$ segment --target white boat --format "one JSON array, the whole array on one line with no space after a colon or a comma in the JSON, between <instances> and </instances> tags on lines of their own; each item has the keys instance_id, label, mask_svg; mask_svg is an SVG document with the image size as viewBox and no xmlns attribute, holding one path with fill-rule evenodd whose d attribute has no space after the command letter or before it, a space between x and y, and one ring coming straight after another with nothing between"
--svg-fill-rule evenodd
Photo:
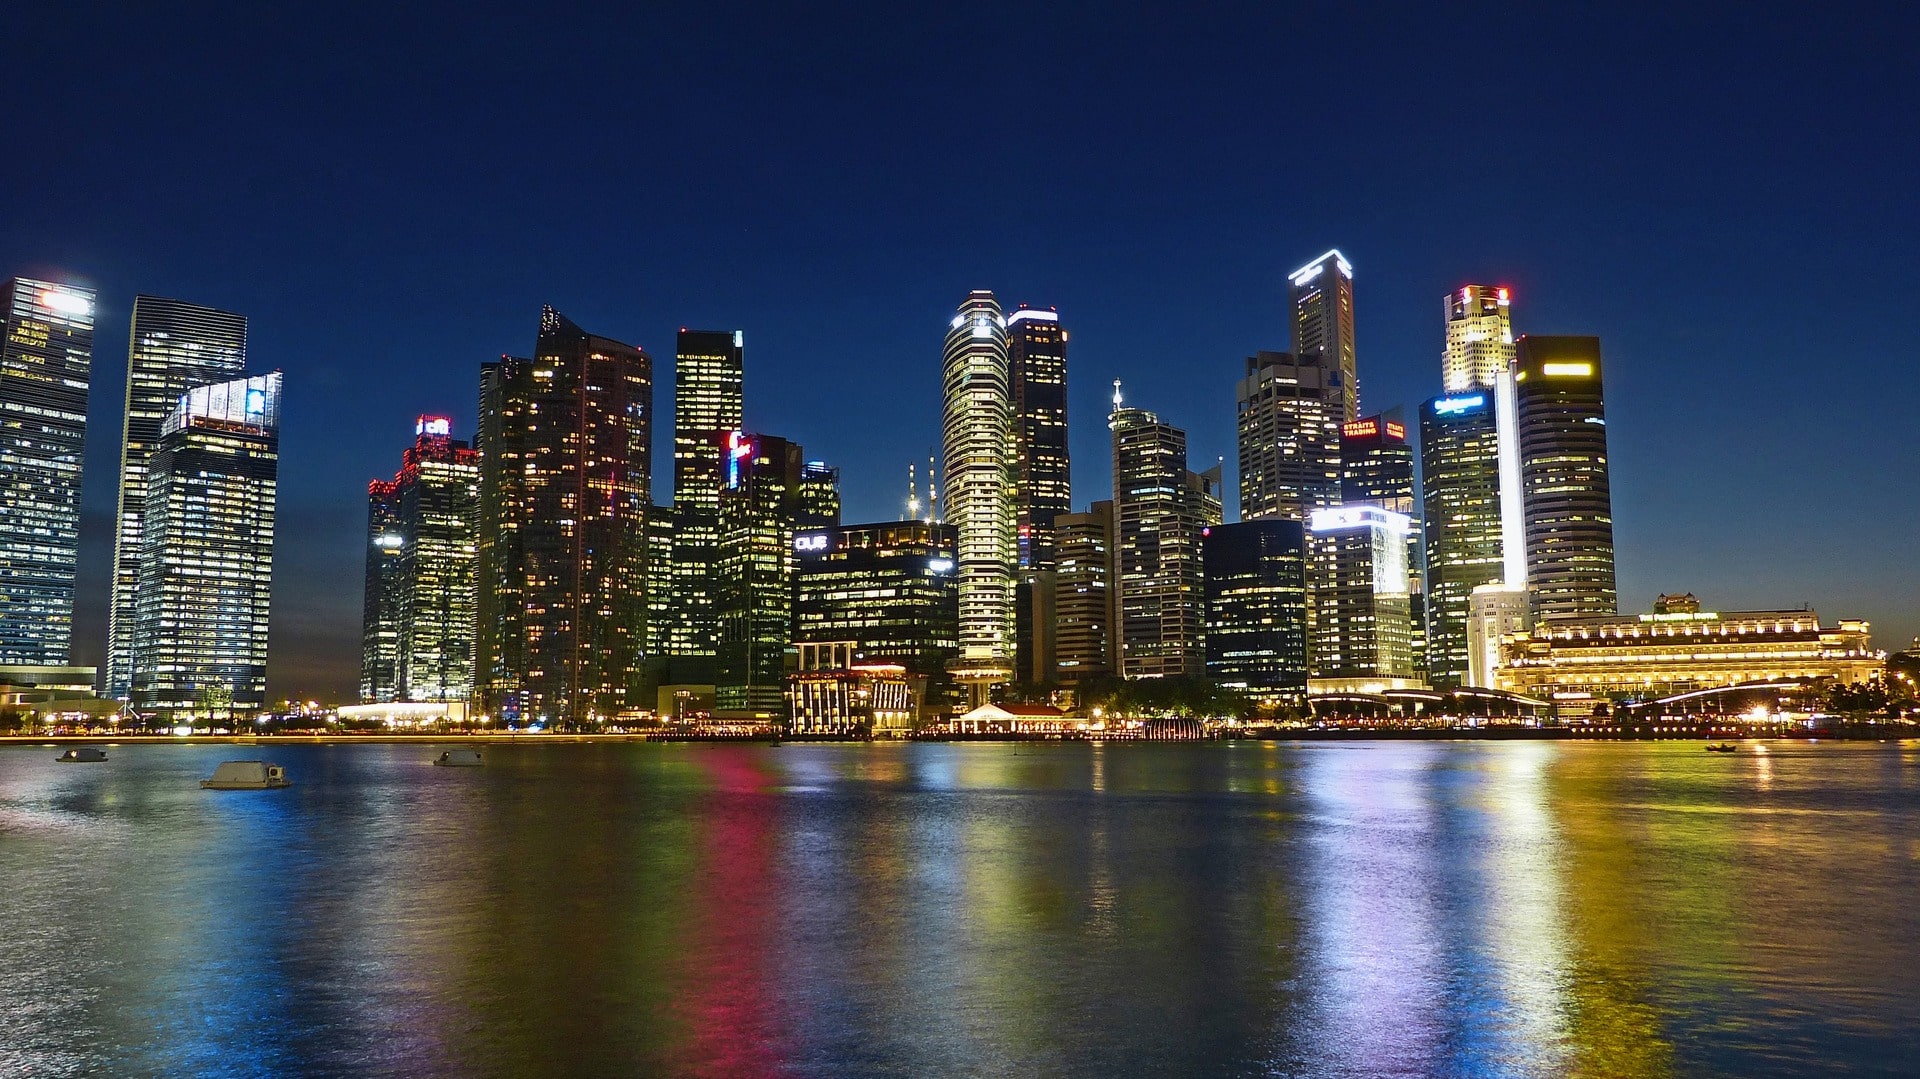
<instances>
[{"instance_id":1,"label":"white boat","mask_svg":"<svg viewBox=\"0 0 1920 1079\"><path fill-rule=\"evenodd\" d=\"M282 766L260 761L227 761L219 764L211 778L201 782L202 788L214 790L258 790L283 788L291 785Z\"/></svg>"},{"instance_id":2,"label":"white boat","mask_svg":"<svg viewBox=\"0 0 1920 1079\"><path fill-rule=\"evenodd\" d=\"M433 761L436 766L457 767L480 767L483 763L480 751L472 749L456 749L446 751Z\"/></svg>"},{"instance_id":3,"label":"white boat","mask_svg":"<svg viewBox=\"0 0 1920 1079\"><path fill-rule=\"evenodd\" d=\"M90 747L79 747L69 749L55 759L60 763L83 763L104 762L109 759L102 749Z\"/></svg>"}]
</instances>

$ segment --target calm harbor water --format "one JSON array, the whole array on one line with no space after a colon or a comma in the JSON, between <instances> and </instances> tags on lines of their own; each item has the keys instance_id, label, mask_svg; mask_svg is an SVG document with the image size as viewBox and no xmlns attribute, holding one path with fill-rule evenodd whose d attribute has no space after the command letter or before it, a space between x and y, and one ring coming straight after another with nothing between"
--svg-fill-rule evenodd
<instances>
[{"instance_id":1,"label":"calm harbor water","mask_svg":"<svg viewBox=\"0 0 1920 1079\"><path fill-rule=\"evenodd\" d=\"M104 765L56 765L51 747L0 750L0 1075L1430 1076L1914 1074L1920 1059L1920 749L1912 744L1781 744L1722 757L1689 744L1379 743L1337 744L524 745L487 747L484 769L436 769L422 746L118 746ZM282 792L211 793L196 786L221 759L260 756L287 765L296 786Z\"/></svg>"}]
</instances>

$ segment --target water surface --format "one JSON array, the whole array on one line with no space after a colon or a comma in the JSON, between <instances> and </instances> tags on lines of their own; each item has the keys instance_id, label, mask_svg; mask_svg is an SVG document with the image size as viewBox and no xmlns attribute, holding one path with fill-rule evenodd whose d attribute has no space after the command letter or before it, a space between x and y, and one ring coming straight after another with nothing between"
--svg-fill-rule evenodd
<instances>
[{"instance_id":1,"label":"water surface","mask_svg":"<svg viewBox=\"0 0 1920 1079\"><path fill-rule=\"evenodd\" d=\"M1910 744L1782 744L1725 758L1688 744L1380 743L1336 744L526 745L487 747L484 769L436 769L421 746L117 746L105 765L55 765L51 747L0 750L0 1075L1561 1076L1912 1074L1920 1046L1920 756ZM282 792L212 793L196 786L218 761L251 755L286 764L297 785Z\"/></svg>"}]
</instances>

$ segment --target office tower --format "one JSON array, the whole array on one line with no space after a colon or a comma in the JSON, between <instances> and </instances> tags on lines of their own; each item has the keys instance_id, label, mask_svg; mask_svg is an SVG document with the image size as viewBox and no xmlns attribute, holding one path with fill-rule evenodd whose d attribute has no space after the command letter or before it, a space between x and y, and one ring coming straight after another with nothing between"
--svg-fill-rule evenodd
<instances>
[{"instance_id":1,"label":"office tower","mask_svg":"<svg viewBox=\"0 0 1920 1079\"><path fill-rule=\"evenodd\" d=\"M811 461L802 465L796 490L795 527L803 529L836 527L840 524L841 508L838 468L818 461Z\"/></svg>"},{"instance_id":2,"label":"office tower","mask_svg":"<svg viewBox=\"0 0 1920 1079\"><path fill-rule=\"evenodd\" d=\"M1454 687L1464 684L1469 671L1467 626L1474 589L1503 581L1504 570L1498 425L1492 388L1465 394L1434 398L1423 404L1419 415L1426 557L1427 677L1435 686Z\"/></svg>"},{"instance_id":3,"label":"office tower","mask_svg":"<svg viewBox=\"0 0 1920 1079\"><path fill-rule=\"evenodd\" d=\"M1023 569L1051 569L1054 518L1071 510L1066 391L1066 346L1068 337L1054 310L1038 310L1023 306L1007 317L1006 328L1013 403L1016 453L1015 495L1018 565Z\"/></svg>"},{"instance_id":4,"label":"office tower","mask_svg":"<svg viewBox=\"0 0 1920 1079\"><path fill-rule=\"evenodd\" d=\"M973 705L985 703L988 688L1013 676L1015 585L1014 424L1005 324L993 293L977 289L964 301L950 323L943 354L943 449L945 476L941 518L956 526L959 585L959 654L953 673L968 688Z\"/></svg>"},{"instance_id":5,"label":"office tower","mask_svg":"<svg viewBox=\"0 0 1920 1079\"><path fill-rule=\"evenodd\" d=\"M898 663L915 685L915 698L932 708L949 703L947 667L958 652L958 579L955 572L955 531L952 525L915 521L847 525L800 532L795 535L794 640L797 645L853 641L856 662Z\"/></svg>"},{"instance_id":6,"label":"office tower","mask_svg":"<svg viewBox=\"0 0 1920 1079\"><path fill-rule=\"evenodd\" d=\"M588 333L549 307L543 310L533 359L506 357L482 366L479 446L482 455L478 667L482 711L505 723L591 724L652 703L637 698L641 645L646 615L645 577L652 421L652 364L640 348Z\"/></svg>"},{"instance_id":7,"label":"office tower","mask_svg":"<svg viewBox=\"0 0 1920 1079\"><path fill-rule=\"evenodd\" d=\"M648 670L656 680L664 675L674 629L679 623L676 616L675 567L673 559L677 529L677 515L672 505L654 504L646 518L646 572L647 618L641 648L647 659Z\"/></svg>"},{"instance_id":8,"label":"office tower","mask_svg":"<svg viewBox=\"0 0 1920 1079\"><path fill-rule=\"evenodd\" d=\"M681 330L677 339L674 394L674 503L676 525L672 555L670 624L665 634L665 652L680 660L697 660L714 657L719 635L714 593L719 491L725 482L725 439L743 426L744 332ZM711 679L711 663L685 663L696 682Z\"/></svg>"},{"instance_id":9,"label":"office tower","mask_svg":"<svg viewBox=\"0 0 1920 1079\"><path fill-rule=\"evenodd\" d=\"M1407 430L1398 408L1341 425L1341 505L1371 505L1405 515L1410 519L1407 556L1412 645L1416 668L1424 672L1427 653L1422 530L1416 514L1414 451L1406 438Z\"/></svg>"},{"instance_id":10,"label":"office tower","mask_svg":"<svg viewBox=\"0 0 1920 1079\"><path fill-rule=\"evenodd\" d=\"M1186 432L1160 421L1152 412L1123 406L1117 384L1110 421L1113 443L1114 502L1117 534L1121 674L1129 678L1197 676L1204 673L1204 577L1200 543L1205 529L1221 523L1218 466L1201 475L1187 470Z\"/></svg>"},{"instance_id":11,"label":"office tower","mask_svg":"<svg viewBox=\"0 0 1920 1079\"><path fill-rule=\"evenodd\" d=\"M1087 679L1110 676L1119 670L1117 617L1114 607L1118 591L1114 580L1116 545L1113 501L1095 501L1087 512L1060 514L1055 519L1055 683L1070 688Z\"/></svg>"},{"instance_id":12,"label":"office tower","mask_svg":"<svg viewBox=\"0 0 1920 1079\"><path fill-rule=\"evenodd\" d=\"M1514 358L1514 339L1511 327L1509 290L1503 287L1465 285L1447 295L1443 301L1447 317L1445 350L1443 354L1443 390L1448 395L1462 394L1475 389L1491 389L1500 373L1509 370Z\"/></svg>"},{"instance_id":13,"label":"office tower","mask_svg":"<svg viewBox=\"0 0 1920 1079\"><path fill-rule=\"evenodd\" d=\"M416 421L416 442L404 452L396 478L369 484L369 536L366 603L363 624L362 699L368 701L466 701L474 692L476 545L479 505L480 464L477 452L451 435L451 420L445 417L421 416Z\"/></svg>"},{"instance_id":14,"label":"office tower","mask_svg":"<svg viewBox=\"0 0 1920 1079\"><path fill-rule=\"evenodd\" d=\"M359 699L365 703L399 701L398 657L402 601L402 564L403 542L398 482L375 479L368 484L368 520L363 615L361 670Z\"/></svg>"},{"instance_id":15,"label":"office tower","mask_svg":"<svg viewBox=\"0 0 1920 1079\"><path fill-rule=\"evenodd\" d=\"M1052 684L1055 680L1057 660L1057 573L1051 569L1025 568L1020 571L1016 594L1016 619L1015 680L1035 686Z\"/></svg>"},{"instance_id":16,"label":"office tower","mask_svg":"<svg viewBox=\"0 0 1920 1079\"><path fill-rule=\"evenodd\" d=\"M1241 519L1303 519L1314 510L1340 503L1340 388L1325 369L1313 363L1297 362L1290 353L1262 351L1246 360L1246 375L1236 386L1240 506Z\"/></svg>"},{"instance_id":17,"label":"office tower","mask_svg":"<svg viewBox=\"0 0 1920 1079\"><path fill-rule=\"evenodd\" d=\"M727 437L727 474L718 502L715 596L719 631L716 670L717 708L771 713L783 708L785 659L791 639L796 523L801 510L802 447L781 438L735 432Z\"/></svg>"},{"instance_id":18,"label":"office tower","mask_svg":"<svg viewBox=\"0 0 1920 1079\"><path fill-rule=\"evenodd\" d=\"M265 704L282 377L279 372L194 388L178 399L148 460L131 668L131 701L136 712L163 721L198 716L216 719L260 710Z\"/></svg>"},{"instance_id":19,"label":"office tower","mask_svg":"<svg viewBox=\"0 0 1920 1079\"><path fill-rule=\"evenodd\" d=\"M1524 335L1517 341L1514 374L1515 414L1525 527L1526 581L1537 620L1616 614L1617 604L1601 356L1597 337Z\"/></svg>"},{"instance_id":20,"label":"office tower","mask_svg":"<svg viewBox=\"0 0 1920 1079\"><path fill-rule=\"evenodd\" d=\"M0 597L0 665L63 666L69 662L94 312L92 289L16 277L8 282L0 354Z\"/></svg>"},{"instance_id":21,"label":"office tower","mask_svg":"<svg viewBox=\"0 0 1920 1079\"><path fill-rule=\"evenodd\" d=\"M1299 700L1306 694L1308 669L1306 572L1307 560L1306 531L1301 521L1261 520L1221 525L1208 529L1202 543L1206 602L1206 669L1211 681L1266 701Z\"/></svg>"},{"instance_id":22,"label":"office tower","mask_svg":"<svg viewBox=\"0 0 1920 1079\"><path fill-rule=\"evenodd\" d=\"M1331 250L1289 275L1294 352L1299 366L1320 368L1331 395L1339 402L1338 423L1358 419L1359 407L1356 371L1353 268L1337 250Z\"/></svg>"},{"instance_id":23,"label":"office tower","mask_svg":"<svg viewBox=\"0 0 1920 1079\"><path fill-rule=\"evenodd\" d=\"M141 295L135 298L131 322L109 623L108 659L102 682L104 696L125 701L130 691L134 604L139 578L147 462L157 443L163 422L189 389L239 377L246 367L247 317L190 302Z\"/></svg>"},{"instance_id":24,"label":"office tower","mask_svg":"<svg viewBox=\"0 0 1920 1079\"><path fill-rule=\"evenodd\" d=\"M1411 631L1406 564L1406 539L1410 523L1407 516L1364 504L1316 511L1309 522L1308 613L1309 665L1311 678L1331 680L1330 688L1360 689L1360 683L1384 683L1386 688L1404 688L1416 678L1411 647Z\"/></svg>"}]
</instances>

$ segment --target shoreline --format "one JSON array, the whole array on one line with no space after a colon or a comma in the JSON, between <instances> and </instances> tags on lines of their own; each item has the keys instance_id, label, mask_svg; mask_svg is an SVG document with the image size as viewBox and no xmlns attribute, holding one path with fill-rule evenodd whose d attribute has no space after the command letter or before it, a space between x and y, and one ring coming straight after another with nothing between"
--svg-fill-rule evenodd
<instances>
[{"instance_id":1,"label":"shoreline","mask_svg":"<svg viewBox=\"0 0 1920 1079\"><path fill-rule=\"evenodd\" d=\"M0 736L0 747L104 745L441 745L530 745L637 743L668 745L712 745L989 743L1202 744L1212 742L1508 741L1658 742L1803 742L1836 741L1893 742L1920 739L1920 727L1858 724L1817 732L1736 732L1723 730L1675 729L1670 732L1604 731L1559 727L1529 728L1292 729L1197 739L1151 739L1135 737L1065 737L1041 734L991 733L908 738L847 738L816 736L706 738L642 733L509 733L196 735L182 736L161 734Z\"/></svg>"}]
</instances>

